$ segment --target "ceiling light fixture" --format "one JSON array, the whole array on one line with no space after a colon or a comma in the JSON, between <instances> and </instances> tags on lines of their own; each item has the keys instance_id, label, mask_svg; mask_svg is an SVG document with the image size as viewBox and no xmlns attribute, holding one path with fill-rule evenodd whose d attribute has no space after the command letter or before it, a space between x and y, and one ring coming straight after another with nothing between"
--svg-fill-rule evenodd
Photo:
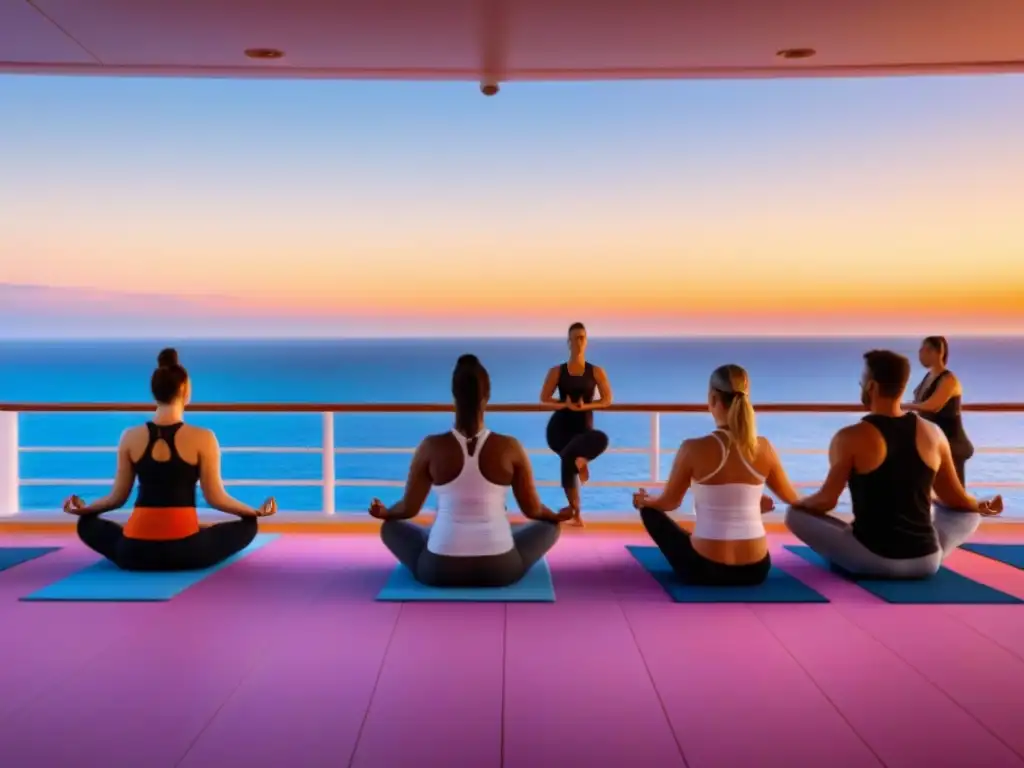
<instances>
[{"instance_id":1,"label":"ceiling light fixture","mask_svg":"<svg viewBox=\"0 0 1024 768\"><path fill-rule=\"evenodd\" d=\"M805 59L810 58L816 55L816 50L812 48L789 48L778 51L776 55L781 58L789 60Z\"/></svg>"},{"instance_id":2,"label":"ceiling light fixture","mask_svg":"<svg viewBox=\"0 0 1024 768\"><path fill-rule=\"evenodd\" d=\"M276 60L284 57L284 53L278 49L268 48L251 48L244 51L245 56L251 59L260 60Z\"/></svg>"}]
</instances>

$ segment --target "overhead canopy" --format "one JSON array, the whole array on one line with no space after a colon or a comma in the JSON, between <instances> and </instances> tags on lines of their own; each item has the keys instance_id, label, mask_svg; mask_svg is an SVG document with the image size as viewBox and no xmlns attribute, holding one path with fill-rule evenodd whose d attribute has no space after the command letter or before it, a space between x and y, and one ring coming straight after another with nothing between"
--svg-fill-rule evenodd
<instances>
[{"instance_id":1,"label":"overhead canopy","mask_svg":"<svg viewBox=\"0 0 1024 768\"><path fill-rule=\"evenodd\" d=\"M266 77L528 81L657 78L833 76L1024 71L1024 0L32 0L0 0L0 72ZM784 49L814 49L813 57L787 59L777 54ZM283 53L281 58L249 58L246 50L269 49Z\"/></svg>"}]
</instances>

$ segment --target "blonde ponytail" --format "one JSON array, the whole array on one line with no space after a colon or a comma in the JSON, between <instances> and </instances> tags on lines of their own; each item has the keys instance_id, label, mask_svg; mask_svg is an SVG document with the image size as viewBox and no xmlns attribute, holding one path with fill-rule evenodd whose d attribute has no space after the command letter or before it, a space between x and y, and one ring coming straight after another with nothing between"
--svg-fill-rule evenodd
<instances>
[{"instance_id":1,"label":"blonde ponytail","mask_svg":"<svg viewBox=\"0 0 1024 768\"><path fill-rule=\"evenodd\" d=\"M749 461L755 461L758 447L755 412L749 398L749 377L745 369L737 365L724 365L716 369L711 376L710 386L722 396L724 402L728 403L726 421L732 441L743 457Z\"/></svg>"},{"instance_id":2,"label":"blonde ponytail","mask_svg":"<svg viewBox=\"0 0 1024 768\"><path fill-rule=\"evenodd\" d=\"M727 410L727 425L734 444L744 457L751 462L755 460L758 447L755 412L751 403L745 392L736 392Z\"/></svg>"}]
</instances>

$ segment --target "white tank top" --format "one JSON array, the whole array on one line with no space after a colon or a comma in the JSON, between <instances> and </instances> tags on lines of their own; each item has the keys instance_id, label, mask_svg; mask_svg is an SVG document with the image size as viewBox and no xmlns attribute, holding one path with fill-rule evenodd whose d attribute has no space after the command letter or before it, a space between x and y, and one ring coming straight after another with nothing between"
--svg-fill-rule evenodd
<instances>
[{"instance_id":1,"label":"white tank top","mask_svg":"<svg viewBox=\"0 0 1024 768\"><path fill-rule=\"evenodd\" d=\"M436 519L429 533L427 549L434 554L458 557L488 556L507 553L514 548L511 527L507 515L506 503L508 488L491 483L481 473L478 460L490 432L485 429L475 436L476 446L473 455L469 455L467 438L453 430L453 434L463 449L464 465L458 477L445 485L437 486L438 508Z\"/></svg>"},{"instance_id":2,"label":"white tank top","mask_svg":"<svg viewBox=\"0 0 1024 768\"><path fill-rule=\"evenodd\" d=\"M693 483L694 505L696 520L693 536L700 539L726 541L759 539L766 535L760 505L764 489L764 477L754 469L742 454L738 452L739 457L752 476L758 480L758 484L733 483L713 485L706 483L722 470L733 447L730 437L726 432L724 441L717 431L713 435L722 449L722 459L717 468L706 476Z\"/></svg>"}]
</instances>

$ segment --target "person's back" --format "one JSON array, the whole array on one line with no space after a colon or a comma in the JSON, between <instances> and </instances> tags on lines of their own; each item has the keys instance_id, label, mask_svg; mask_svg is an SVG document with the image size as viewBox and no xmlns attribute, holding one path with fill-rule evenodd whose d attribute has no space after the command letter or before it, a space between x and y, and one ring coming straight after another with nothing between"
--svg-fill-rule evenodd
<instances>
[{"instance_id":1,"label":"person's back","mask_svg":"<svg viewBox=\"0 0 1024 768\"><path fill-rule=\"evenodd\" d=\"M461 455L462 466L455 478L446 482L434 484L438 500L437 514L429 535L427 549L434 554L458 557L498 555L513 549L512 531L507 516L506 498L512 477L504 478L499 467L490 468L490 480L481 467L481 457L486 450L490 464L500 464L503 436L493 436L485 429L472 438L467 438L454 429L450 434ZM451 447L446 445L448 454L452 453Z\"/></svg>"},{"instance_id":2,"label":"person's back","mask_svg":"<svg viewBox=\"0 0 1024 768\"><path fill-rule=\"evenodd\" d=\"M853 515L852 530L855 537L870 550L883 557L898 559L923 557L938 552L939 546L932 521L931 494L939 462L934 427L911 413L899 416L869 415L862 420L854 449L854 466L848 480Z\"/></svg>"},{"instance_id":3,"label":"person's back","mask_svg":"<svg viewBox=\"0 0 1024 768\"><path fill-rule=\"evenodd\" d=\"M786 502L796 501L796 495L770 442L756 433L756 417L749 398L749 375L738 365L725 365L714 370L709 383L708 406L717 428L707 436L684 441L674 460L672 470L660 496L650 497L643 488L634 495L633 504L639 510L644 527L677 575L686 582L722 586L756 585L766 579L772 565L761 515L773 506L763 494L766 484ZM696 525L692 536L667 515L680 507L686 492L693 487Z\"/></svg>"},{"instance_id":4,"label":"person's back","mask_svg":"<svg viewBox=\"0 0 1024 768\"><path fill-rule=\"evenodd\" d=\"M184 410L190 398L191 384L187 371L180 365L175 349L165 349L158 355L158 366L151 377L151 388L157 406L151 421L125 431L120 439L114 486L109 495L87 506L77 495L65 500L64 511L78 516L78 533L82 542L123 569L155 571L191 570L209 567L244 549L257 534L256 518L274 514L277 504L269 498L259 510L232 499L225 491L220 473L220 450L213 432L184 424ZM200 528L196 506L197 483L210 507L242 519ZM137 479L139 487L134 510L124 527L99 515L122 507L127 501Z\"/></svg>"},{"instance_id":5,"label":"person's back","mask_svg":"<svg viewBox=\"0 0 1024 768\"><path fill-rule=\"evenodd\" d=\"M908 359L891 351L875 350L866 353L861 383L861 401L870 413L858 423L841 429L835 434L829 449L829 473L818 492L801 499L786 512L786 523L792 533L824 558L845 571L858 575L896 579L925 578L936 574L944 558L974 533L982 515L1000 514L1003 500L997 496L989 502L980 502L967 494L958 479L947 439L936 425L903 411L899 404L911 372ZM853 513L852 525L830 515L846 486L850 490ZM933 514L931 500L933 490L938 501Z\"/></svg>"},{"instance_id":6,"label":"person's back","mask_svg":"<svg viewBox=\"0 0 1024 768\"><path fill-rule=\"evenodd\" d=\"M160 424L150 421L128 436L128 444L138 483L138 490L134 512L124 528L124 536L135 539L154 540L182 539L199 531L196 509L196 492L200 477L199 461L200 443L204 435L180 422L169 424ZM136 458L138 446L144 442L140 455Z\"/></svg>"},{"instance_id":7,"label":"person's back","mask_svg":"<svg viewBox=\"0 0 1024 768\"><path fill-rule=\"evenodd\" d=\"M452 378L452 391L455 407L455 427L450 432L425 438L414 454L403 498L389 508L376 498L371 502L369 514L383 521L380 532L383 543L420 582L439 587L502 587L518 582L559 538L558 523L572 518L572 510L567 508L556 514L542 504L537 493L528 456L516 439L486 431L483 414L490 395L490 380L486 370L475 356L465 355L458 359ZM429 530L408 521L419 514L433 487L437 490L439 505L434 525ZM523 515L534 522L513 527L507 517L505 498L510 487Z\"/></svg>"},{"instance_id":8,"label":"person's back","mask_svg":"<svg viewBox=\"0 0 1024 768\"><path fill-rule=\"evenodd\" d=\"M730 564L758 561L767 554L767 541L761 506L765 485L765 477L770 468L767 461L766 440L758 438L756 452L749 460L738 448L726 430L717 430L706 437L694 442L692 449L694 510L696 521L692 537L693 548L704 556L716 561ZM759 471L757 464L766 464L764 471Z\"/></svg>"}]
</instances>

